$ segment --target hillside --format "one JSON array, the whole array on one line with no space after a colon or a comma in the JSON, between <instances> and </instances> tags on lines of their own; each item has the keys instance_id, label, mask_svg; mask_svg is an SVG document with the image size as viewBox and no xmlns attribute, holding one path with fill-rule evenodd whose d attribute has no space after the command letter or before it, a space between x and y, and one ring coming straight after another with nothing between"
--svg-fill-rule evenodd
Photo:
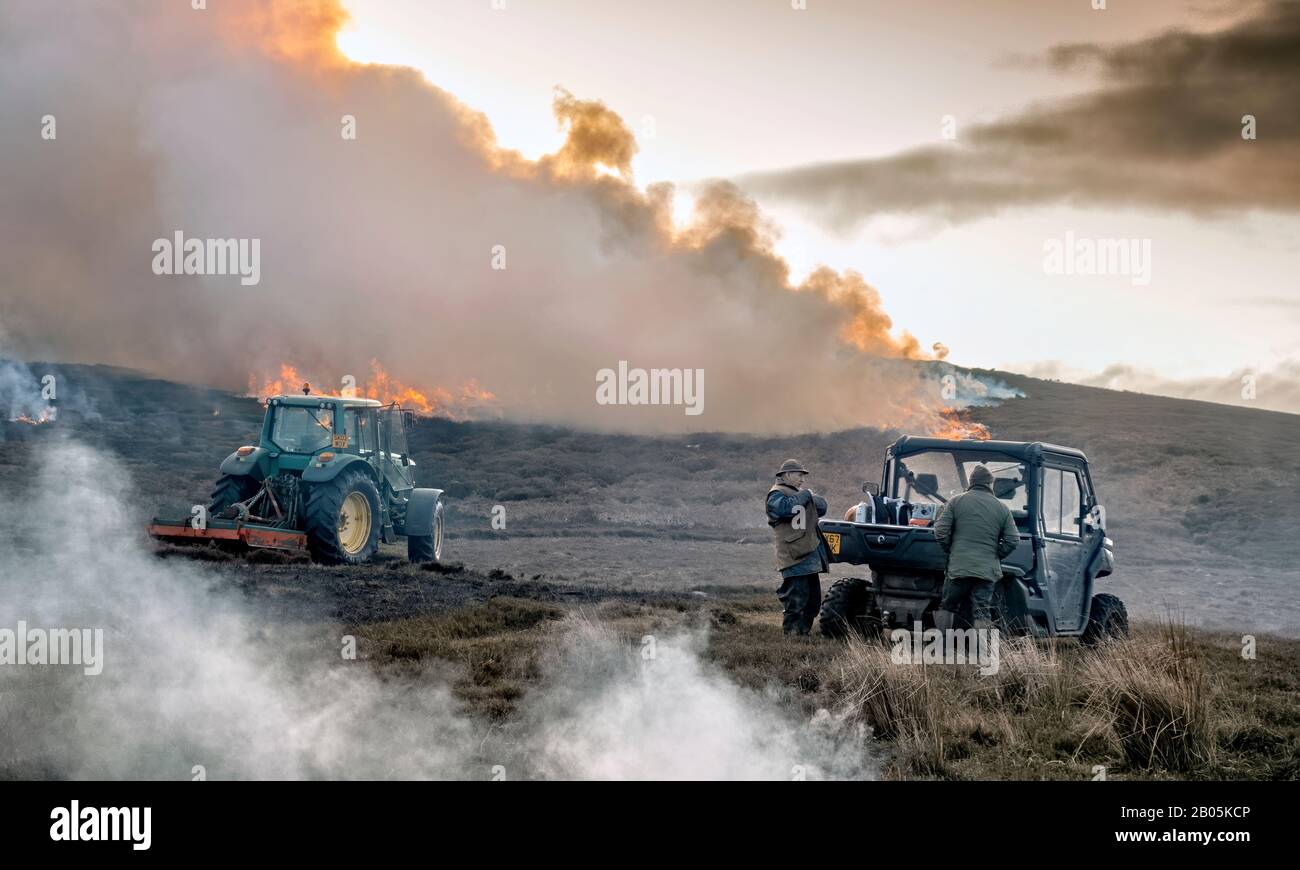
<instances>
[{"instance_id":1,"label":"hillside","mask_svg":"<svg viewBox=\"0 0 1300 870\"><path fill-rule=\"evenodd\" d=\"M861 480L878 479L882 451L900 432L870 429L780 438L707 434L657 437L606 434L503 422L458 422L421 418L411 436L421 484L446 488L449 500L449 557L471 566L621 588L677 591L725 588L760 590L773 586L761 501L775 466L791 455L812 469L811 487L827 496L835 513L857 501ZM1089 455L1119 561L1112 585L1137 617L1162 617L1168 609L1194 623L1230 630L1300 634L1300 597L1295 594L1300 548L1293 531L1300 508L1300 456L1294 446L1300 419L1293 415L1084 387L1002 373L981 372L1022 390L1026 396L969 412L997 438L1049 441L1079 447ZM118 455L131 474L140 522L155 514L183 512L206 496L218 462L236 446L255 439L262 411L258 401L103 367L37 365L32 370L57 372L66 386L60 420L52 425L1 424L7 447L0 455L0 485L19 480L46 439L71 435ZM506 529L491 528L493 506L505 507Z\"/></svg>"}]
</instances>

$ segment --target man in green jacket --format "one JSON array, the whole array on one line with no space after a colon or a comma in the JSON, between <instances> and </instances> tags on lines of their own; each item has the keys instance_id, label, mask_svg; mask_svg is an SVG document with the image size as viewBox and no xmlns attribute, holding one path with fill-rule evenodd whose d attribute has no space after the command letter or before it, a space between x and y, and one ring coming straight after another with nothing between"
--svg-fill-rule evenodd
<instances>
[{"instance_id":1,"label":"man in green jacket","mask_svg":"<svg viewBox=\"0 0 1300 870\"><path fill-rule=\"evenodd\" d=\"M990 608L995 583L1002 578L1001 560L1011 554L1019 544L1019 536L1011 511L992 493L993 474L981 464L971 472L967 491L951 499L941 510L934 527L936 538L948 557L940 608L935 617L935 627L941 630L952 629L957 614L966 600L970 600L972 621L977 629L991 629Z\"/></svg>"}]
</instances>

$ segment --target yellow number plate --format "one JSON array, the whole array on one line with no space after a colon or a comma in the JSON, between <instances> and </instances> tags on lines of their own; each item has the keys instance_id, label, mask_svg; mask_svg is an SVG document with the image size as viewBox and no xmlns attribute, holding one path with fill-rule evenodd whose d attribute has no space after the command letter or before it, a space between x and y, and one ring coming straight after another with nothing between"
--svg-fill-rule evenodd
<instances>
[{"instance_id":1,"label":"yellow number plate","mask_svg":"<svg viewBox=\"0 0 1300 870\"><path fill-rule=\"evenodd\" d=\"M837 533L823 533L826 540L831 554L836 555L840 555L841 539L841 535Z\"/></svg>"},{"instance_id":2,"label":"yellow number plate","mask_svg":"<svg viewBox=\"0 0 1300 870\"><path fill-rule=\"evenodd\" d=\"M336 434L332 436L332 447L335 449L347 449L349 442L349 436L345 434L341 435Z\"/></svg>"}]
</instances>

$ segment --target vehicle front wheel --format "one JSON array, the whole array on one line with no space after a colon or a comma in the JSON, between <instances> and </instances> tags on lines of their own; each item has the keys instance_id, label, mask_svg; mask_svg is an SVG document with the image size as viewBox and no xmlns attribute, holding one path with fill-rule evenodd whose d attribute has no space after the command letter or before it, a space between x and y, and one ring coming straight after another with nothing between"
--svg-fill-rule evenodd
<instances>
[{"instance_id":1,"label":"vehicle front wheel","mask_svg":"<svg viewBox=\"0 0 1300 870\"><path fill-rule=\"evenodd\" d=\"M305 527L309 550L314 560L327 564L360 564L370 561L378 551L380 531L380 504L378 491L372 479L362 471L348 469L330 481L312 484L305 509Z\"/></svg>"},{"instance_id":2,"label":"vehicle front wheel","mask_svg":"<svg viewBox=\"0 0 1300 870\"><path fill-rule=\"evenodd\" d=\"M1107 641L1127 638L1129 634L1128 616L1123 602L1116 596L1101 592L1093 597L1087 626L1081 640L1084 645L1094 645Z\"/></svg>"},{"instance_id":3,"label":"vehicle front wheel","mask_svg":"<svg viewBox=\"0 0 1300 870\"><path fill-rule=\"evenodd\" d=\"M423 536L407 536L409 561L418 563L423 562L440 562L443 550L443 505L440 500L435 508L431 535Z\"/></svg>"}]
</instances>

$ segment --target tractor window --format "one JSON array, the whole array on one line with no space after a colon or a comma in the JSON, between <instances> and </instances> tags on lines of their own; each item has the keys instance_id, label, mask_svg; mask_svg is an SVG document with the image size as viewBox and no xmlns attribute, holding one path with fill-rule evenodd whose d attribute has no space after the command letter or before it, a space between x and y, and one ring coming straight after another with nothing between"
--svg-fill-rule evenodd
<instances>
[{"instance_id":1,"label":"tractor window","mask_svg":"<svg viewBox=\"0 0 1300 870\"><path fill-rule=\"evenodd\" d=\"M377 448L376 435L372 421L364 409L348 408L345 412L345 425L346 433L349 437L349 444L363 454L374 452Z\"/></svg>"},{"instance_id":2,"label":"tractor window","mask_svg":"<svg viewBox=\"0 0 1300 870\"><path fill-rule=\"evenodd\" d=\"M331 446L333 412L327 409L285 405L280 405L276 407L271 433L271 441L283 451L293 453L312 453Z\"/></svg>"},{"instance_id":3,"label":"tractor window","mask_svg":"<svg viewBox=\"0 0 1300 870\"><path fill-rule=\"evenodd\" d=\"M1043 471L1042 500L1042 513L1044 532L1050 534L1071 537L1080 537L1079 519L1082 515L1082 493L1077 472L1045 467Z\"/></svg>"}]
</instances>

